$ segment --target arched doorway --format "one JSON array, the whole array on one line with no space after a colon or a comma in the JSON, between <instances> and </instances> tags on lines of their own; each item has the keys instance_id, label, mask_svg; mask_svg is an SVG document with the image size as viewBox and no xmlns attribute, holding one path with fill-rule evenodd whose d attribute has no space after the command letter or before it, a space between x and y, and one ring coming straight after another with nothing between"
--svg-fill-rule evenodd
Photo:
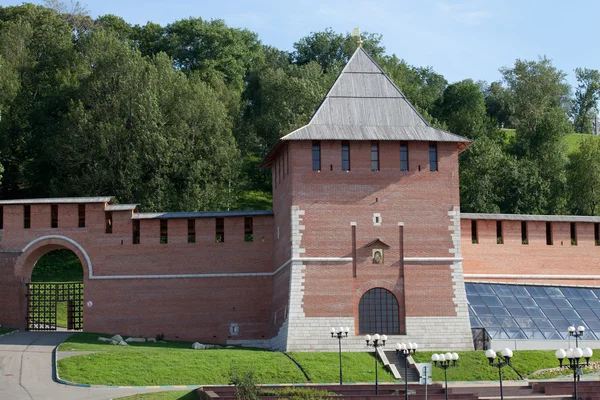
<instances>
[{"instance_id":1,"label":"arched doorway","mask_svg":"<svg viewBox=\"0 0 600 400\"><path fill-rule=\"evenodd\" d=\"M400 334L399 319L399 307L397 299L391 291L379 287L368 290L361 298L359 304L359 333L364 334L376 333L385 334Z\"/></svg>"},{"instance_id":2,"label":"arched doorway","mask_svg":"<svg viewBox=\"0 0 600 400\"><path fill-rule=\"evenodd\" d=\"M23 315L26 322L24 328L33 331L52 331L64 328L71 330L83 330L83 305L84 297L83 288L87 273L91 274L91 262L89 256L79 244L70 238L58 235L37 238L24 248L15 265L15 275L20 276L26 284L24 300L22 304Z\"/></svg>"},{"instance_id":3,"label":"arched doorway","mask_svg":"<svg viewBox=\"0 0 600 400\"><path fill-rule=\"evenodd\" d=\"M32 271L31 281L28 285L28 303L27 330L54 330L58 329L79 330L83 329L83 269L78 257L73 251L64 248L50 251L39 258Z\"/></svg>"}]
</instances>

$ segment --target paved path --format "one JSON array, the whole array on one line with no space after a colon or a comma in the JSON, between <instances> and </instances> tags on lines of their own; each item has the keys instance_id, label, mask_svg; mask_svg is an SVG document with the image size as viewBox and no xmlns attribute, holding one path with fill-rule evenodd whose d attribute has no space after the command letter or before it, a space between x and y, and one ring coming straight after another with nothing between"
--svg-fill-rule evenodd
<instances>
[{"instance_id":1,"label":"paved path","mask_svg":"<svg viewBox=\"0 0 600 400\"><path fill-rule=\"evenodd\" d=\"M108 400L118 397L133 394L154 391L160 391L155 389L138 389L83 388L64 385L53 381L53 365L52 352L56 346L68 337L72 333L58 332L20 332L0 338L0 399L23 400Z\"/></svg>"}]
</instances>

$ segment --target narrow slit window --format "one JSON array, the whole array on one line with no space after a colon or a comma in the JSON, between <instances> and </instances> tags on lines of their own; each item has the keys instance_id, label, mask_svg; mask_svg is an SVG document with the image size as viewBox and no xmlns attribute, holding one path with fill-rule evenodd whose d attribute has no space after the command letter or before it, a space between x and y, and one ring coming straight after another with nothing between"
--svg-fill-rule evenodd
<instances>
[{"instance_id":1,"label":"narrow slit window","mask_svg":"<svg viewBox=\"0 0 600 400\"><path fill-rule=\"evenodd\" d=\"M471 220L471 225L472 243L477 245L478 241L477 222L477 220Z\"/></svg>"},{"instance_id":2,"label":"narrow slit window","mask_svg":"<svg viewBox=\"0 0 600 400\"><path fill-rule=\"evenodd\" d=\"M379 171L380 169L379 154L379 143L377 142L372 142L371 145L371 170L374 171Z\"/></svg>"},{"instance_id":3,"label":"narrow slit window","mask_svg":"<svg viewBox=\"0 0 600 400\"><path fill-rule=\"evenodd\" d=\"M3 206L0 206L0 229L3 229Z\"/></svg>"},{"instance_id":4,"label":"narrow slit window","mask_svg":"<svg viewBox=\"0 0 600 400\"><path fill-rule=\"evenodd\" d=\"M547 245L553 245L553 240L552 223L548 221L546 223L546 241Z\"/></svg>"},{"instance_id":5,"label":"narrow slit window","mask_svg":"<svg viewBox=\"0 0 600 400\"><path fill-rule=\"evenodd\" d=\"M188 243L195 243L196 241L195 221L195 219L188 219Z\"/></svg>"},{"instance_id":6,"label":"narrow slit window","mask_svg":"<svg viewBox=\"0 0 600 400\"><path fill-rule=\"evenodd\" d=\"M132 243L135 244L140 244L140 220L132 220Z\"/></svg>"},{"instance_id":7,"label":"narrow slit window","mask_svg":"<svg viewBox=\"0 0 600 400\"><path fill-rule=\"evenodd\" d=\"M321 155L320 142L318 141L313 141L312 144L312 169L315 171L320 171L321 169Z\"/></svg>"},{"instance_id":8,"label":"narrow slit window","mask_svg":"<svg viewBox=\"0 0 600 400\"><path fill-rule=\"evenodd\" d=\"M24 205L24 227L25 229L29 229L31 226L31 220L30 205Z\"/></svg>"},{"instance_id":9,"label":"narrow slit window","mask_svg":"<svg viewBox=\"0 0 600 400\"><path fill-rule=\"evenodd\" d=\"M112 212L108 211L106 211L105 214L105 233L110 234L112 233Z\"/></svg>"},{"instance_id":10,"label":"narrow slit window","mask_svg":"<svg viewBox=\"0 0 600 400\"><path fill-rule=\"evenodd\" d=\"M430 171L438 171L438 163L437 148L437 144L435 143L430 143L429 148L429 161Z\"/></svg>"},{"instance_id":11,"label":"narrow slit window","mask_svg":"<svg viewBox=\"0 0 600 400\"><path fill-rule=\"evenodd\" d=\"M400 145L400 167L401 171L409 171L408 156L408 144L405 142L401 142Z\"/></svg>"},{"instance_id":12,"label":"narrow slit window","mask_svg":"<svg viewBox=\"0 0 600 400\"><path fill-rule=\"evenodd\" d=\"M216 218L216 231L215 240L217 243L224 242L224 218Z\"/></svg>"},{"instance_id":13,"label":"narrow slit window","mask_svg":"<svg viewBox=\"0 0 600 400\"><path fill-rule=\"evenodd\" d=\"M570 224L570 230L571 244L572 246L576 246L577 244L577 236L576 223L572 222Z\"/></svg>"},{"instance_id":14,"label":"narrow slit window","mask_svg":"<svg viewBox=\"0 0 600 400\"><path fill-rule=\"evenodd\" d=\"M168 220L164 219L160 219L160 243L163 244L167 244L168 242Z\"/></svg>"},{"instance_id":15,"label":"narrow slit window","mask_svg":"<svg viewBox=\"0 0 600 400\"><path fill-rule=\"evenodd\" d=\"M527 221L521 221L521 225L522 243L524 245L528 244L528 238L527 225Z\"/></svg>"},{"instance_id":16,"label":"narrow slit window","mask_svg":"<svg viewBox=\"0 0 600 400\"><path fill-rule=\"evenodd\" d=\"M85 226L85 204L79 204L78 207L78 227L80 228L84 228Z\"/></svg>"},{"instance_id":17,"label":"narrow slit window","mask_svg":"<svg viewBox=\"0 0 600 400\"><path fill-rule=\"evenodd\" d=\"M58 228L58 205L56 204L52 204L51 207L51 228Z\"/></svg>"},{"instance_id":18,"label":"narrow slit window","mask_svg":"<svg viewBox=\"0 0 600 400\"><path fill-rule=\"evenodd\" d=\"M600 223L595 223L594 226L594 232L595 244L596 246L600 246ZM0 228L1 230L1 226Z\"/></svg>"},{"instance_id":19,"label":"narrow slit window","mask_svg":"<svg viewBox=\"0 0 600 400\"><path fill-rule=\"evenodd\" d=\"M497 244L503 244L503 226L502 221L496 221L496 228Z\"/></svg>"},{"instance_id":20,"label":"narrow slit window","mask_svg":"<svg viewBox=\"0 0 600 400\"><path fill-rule=\"evenodd\" d=\"M342 141L342 170L345 171L350 171L350 158L349 141Z\"/></svg>"},{"instance_id":21,"label":"narrow slit window","mask_svg":"<svg viewBox=\"0 0 600 400\"><path fill-rule=\"evenodd\" d=\"M244 226L244 241L247 242L252 242L253 240L253 218L251 217L245 217Z\"/></svg>"}]
</instances>

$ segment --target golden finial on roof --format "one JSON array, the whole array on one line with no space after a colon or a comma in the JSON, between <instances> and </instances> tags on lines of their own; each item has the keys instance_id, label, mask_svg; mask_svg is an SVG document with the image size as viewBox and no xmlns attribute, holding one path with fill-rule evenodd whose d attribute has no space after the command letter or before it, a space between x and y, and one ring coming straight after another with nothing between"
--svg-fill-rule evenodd
<instances>
[{"instance_id":1,"label":"golden finial on roof","mask_svg":"<svg viewBox=\"0 0 600 400\"><path fill-rule=\"evenodd\" d=\"M354 28L351 35L353 37L357 37L358 39L357 41L358 47L361 47L363 42L360 33L360 28L358 27L356 28Z\"/></svg>"}]
</instances>

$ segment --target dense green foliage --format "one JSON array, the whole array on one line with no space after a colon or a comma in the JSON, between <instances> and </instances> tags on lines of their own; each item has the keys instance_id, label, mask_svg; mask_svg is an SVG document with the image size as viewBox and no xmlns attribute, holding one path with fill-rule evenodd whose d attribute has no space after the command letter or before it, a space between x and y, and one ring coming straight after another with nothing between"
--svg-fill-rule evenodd
<instances>
[{"instance_id":1,"label":"dense green foliage","mask_svg":"<svg viewBox=\"0 0 600 400\"><path fill-rule=\"evenodd\" d=\"M83 268L77 256L72 251L64 249L58 249L50 252L40 257L33 270L31 280L33 282L83 282Z\"/></svg>"},{"instance_id":2,"label":"dense green foliage","mask_svg":"<svg viewBox=\"0 0 600 400\"><path fill-rule=\"evenodd\" d=\"M256 32L228 27L222 20L184 19L163 26L153 22L135 26L112 14L92 19L78 2L67 6L61 0L48 0L45 7L28 4L0 9L0 194L3 198L61 196L114 195L119 201L140 203L143 210L190 210L265 209L271 206L270 172L257 166L279 138L306 123L356 47L356 38L327 29L298 39L290 53L262 44ZM363 33L363 45L431 125L471 138L476 142L460 156L462 211L555 214L559 213L596 214L595 188L585 188L585 168L596 153L589 140L570 153L564 143L570 132L590 133L600 94L600 72L582 67L575 71L578 85L573 95L563 73L547 59L516 60L514 66L502 69L503 80L489 84L468 80L450 84L430 67L413 66L394 55L387 55L379 33ZM501 128L515 129L510 138Z\"/></svg>"}]
</instances>

